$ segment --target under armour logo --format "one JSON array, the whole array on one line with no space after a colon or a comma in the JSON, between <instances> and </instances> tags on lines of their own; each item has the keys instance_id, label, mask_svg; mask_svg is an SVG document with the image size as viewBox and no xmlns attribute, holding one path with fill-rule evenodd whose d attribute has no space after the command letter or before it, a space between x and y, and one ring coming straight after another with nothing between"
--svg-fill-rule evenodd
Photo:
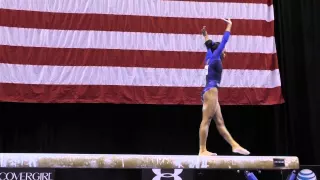
<instances>
[{"instance_id":1,"label":"under armour logo","mask_svg":"<svg viewBox=\"0 0 320 180\"><path fill-rule=\"evenodd\" d=\"M179 175L182 173L183 169L174 169L174 172L172 173L161 173L161 169L152 169L153 173L157 175L151 180L161 180L161 178L173 178L175 180L182 180L182 179Z\"/></svg>"}]
</instances>

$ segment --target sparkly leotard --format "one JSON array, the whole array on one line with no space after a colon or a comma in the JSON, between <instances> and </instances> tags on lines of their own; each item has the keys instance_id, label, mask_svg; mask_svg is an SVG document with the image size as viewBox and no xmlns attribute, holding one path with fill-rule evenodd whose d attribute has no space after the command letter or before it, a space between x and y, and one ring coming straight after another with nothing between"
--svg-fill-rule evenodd
<instances>
[{"instance_id":1,"label":"sparkly leotard","mask_svg":"<svg viewBox=\"0 0 320 180\"><path fill-rule=\"evenodd\" d=\"M212 88L219 88L221 79L222 72L223 68L221 60L221 55L228 41L230 36L230 32L228 31L226 31L223 36L222 40L217 49L213 52L209 48L207 51L205 61L206 61L205 65L206 75L206 84L202 92L201 97L203 101L203 97L204 93Z\"/></svg>"}]
</instances>

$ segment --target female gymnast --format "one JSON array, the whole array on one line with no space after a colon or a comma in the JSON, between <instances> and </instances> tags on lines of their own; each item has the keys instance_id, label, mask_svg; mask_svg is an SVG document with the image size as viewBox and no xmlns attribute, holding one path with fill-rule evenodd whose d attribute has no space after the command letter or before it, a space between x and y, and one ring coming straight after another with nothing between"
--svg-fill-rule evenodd
<instances>
[{"instance_id":1,"label":"female gymnast","mask_svg":"<svg viewBox=\"0 0 320 180\"><path fill-rule=\"evenodd\" d=\"M209 39L206 29L203 26L202 34L205 38L205 44L207 48L205 70L206 68L206 85L202 92L201 98L203 103L202 116L202 120L199 131L200 143L199 156L207 156L218 155L215 153L209 152L206 147L206 143L210 124L212 119L214 119L217 129L222 137L229 143L232 148L232 152L244 155L248 155L251 153L245 149L238 144L232 137L225 126L221 111L220 105L218 101L218 90L221 79L222 71L222 62L226 55L224 49L228 41L230 34L232 25L232 21L229 19L226 20L227 26L221 42L222 43L217 42L215 43Z\"/></svg>"}]
</instances>

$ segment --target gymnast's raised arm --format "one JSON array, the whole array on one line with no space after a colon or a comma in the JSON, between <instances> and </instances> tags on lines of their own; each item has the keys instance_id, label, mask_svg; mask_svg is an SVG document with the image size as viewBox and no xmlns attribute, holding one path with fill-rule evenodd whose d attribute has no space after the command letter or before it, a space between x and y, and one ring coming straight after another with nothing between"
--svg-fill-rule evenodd
<instances>
[{"instance_id":1,"label":"gymnast's raised arm","mask_svg":"<svg viewBox=\"0 0 320 180\"><path fill-rule=\"evenodd\" d=\"M204 25L201 31L203 36L204 36L205 40L205 45L207 49L206 57L205 59L207 60L213 57L213 52L212 54L211 48L213 44L212 40L210 40L206 29L206 25L205 27Z\"/></svg>"},{"instance_id":2,"label":"gymnast's raised arm","mask_svg":"<svg viewBox=\"0 0 320 180\"><path fill-rule=\"evenodd\" d=\"M226 21L228 23L224 34L221 42L218 47L215 51L214 53L216 53L220 55L224 49L229 39L231 32L232 25L232 21L229 19L227 20L223 20Z\"/></svg>"},{"instance_id":3,"label":"gymnast's raised arm","mask_svg":"<svg viewBox=\"0 0 320 180\"><path fill-rule=\"evenodd\" d=\"M203 37L204 35L205 41L205 42L209 40L210 40L206 29L206 26L203 26L202 31L201 29L202 33Z\"/></svg>"}]
</instances>

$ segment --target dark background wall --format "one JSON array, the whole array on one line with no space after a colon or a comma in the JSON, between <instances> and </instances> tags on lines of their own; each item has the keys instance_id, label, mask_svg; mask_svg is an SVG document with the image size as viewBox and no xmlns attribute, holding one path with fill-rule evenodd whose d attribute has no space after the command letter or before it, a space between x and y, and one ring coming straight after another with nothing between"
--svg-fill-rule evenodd
<instances>
[{"instance_id":1,"label":"dark background wall","mask_svg":"<svg viewBox=\"0 0 320 180\"><path fill-rule=\"evenodd\" d=\"M21 104L1 103L1 110L3 117L7 117L5 126L1 132L2 143L1 144L2 151L9 152L57 152L64 153L68 152L77 153L119 153L168 154L198 154L198 134L199 124L201 120L201 106L168 106L146 105L122 105L100 104ZM251 151L253 155L272 155L277 153L276 137L277 133L277 121L281 119L275 119L281 112L281 106L254 106L250 107L232 106L227 106L222 109L224 114L228 128L235 138L240 143ZM229 146L218 134L214 126L212 125L208 142L209 149L220 154L231 154L231 150Z\"/></svg>"}]
</instances>

